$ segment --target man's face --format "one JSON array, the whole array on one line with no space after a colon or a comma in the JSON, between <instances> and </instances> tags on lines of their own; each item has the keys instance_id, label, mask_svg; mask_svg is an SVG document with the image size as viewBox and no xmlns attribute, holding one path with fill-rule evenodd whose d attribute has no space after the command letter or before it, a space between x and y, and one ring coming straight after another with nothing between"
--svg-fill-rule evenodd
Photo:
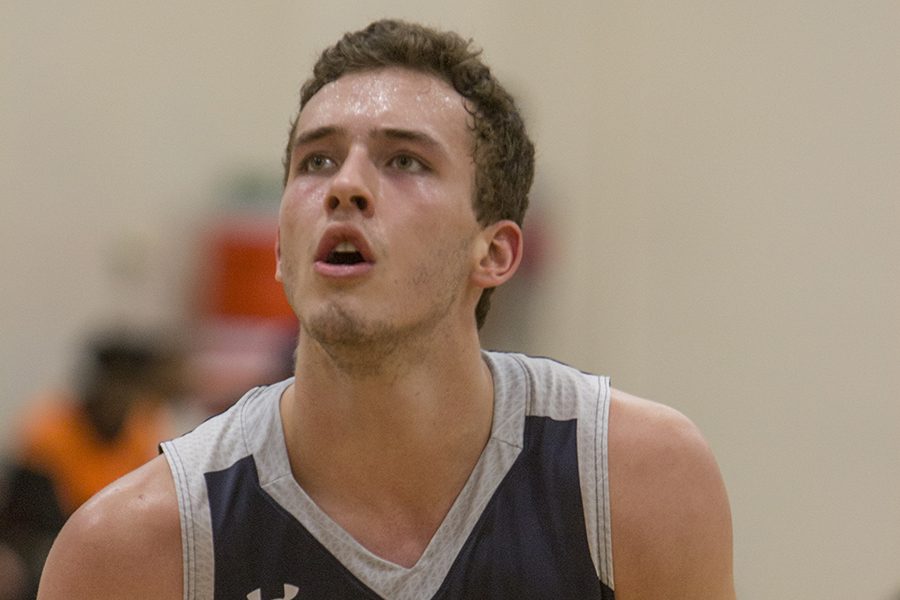
<instances>
[{"instance_id":1,"label":"man's face","mask_svg":"<svg viewBox=\"0 0 900 600\"><path fill-rule=\"evenodd\" d=\"M429 75L397 67L348 74L326 85L305 105L297 121L288 178L281 204L277 275L304 329L315 339L340 343L391 342L447 319L468 318L481 290L470 284L469 275L475 263L481 229L471 208L475 169L472 159L472 140L462 97L446 83Z\"/></svg>"}]
</instances>

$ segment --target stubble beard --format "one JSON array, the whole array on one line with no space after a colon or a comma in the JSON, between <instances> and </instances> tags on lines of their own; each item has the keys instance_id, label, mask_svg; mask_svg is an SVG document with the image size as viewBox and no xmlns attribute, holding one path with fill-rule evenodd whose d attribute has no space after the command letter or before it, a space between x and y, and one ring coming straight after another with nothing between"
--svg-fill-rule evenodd
<instances>
[{"instance_id":1,"label":"stubble beard","mask_svg":"<svg viewBox=\"0 0 900 600\"><path fill-rule=\"evenodd\" d=\"M346 372L358 375L375 375L391 372L397 374L406 366L420 362L431 346L444 338L441 327L452 321L462 290L461 282L468 276L464 258L466 245L462 244L455 252L445 253L442 258L435 257L428 263L435 266L413 273L409 287L411 295L423 287L430 288L431 297L428 307L413 307L414 315L412 319L404 319L405 315L383 317L346 307L337 299L314 314L307 315L301 326L310 339L315 341L338 367ZM404 299L398 298L397 303L402 306ZM429 281L437 282L435 286L428 286Z\"/></svg>"},{"instance_id":2,"label":"stubble beard","mask_svg":"<svg viewBox=\"0 0 900 600\"><path fill-rule=\"evenodd\" d=\"M455 298L446 298L441 302L435 303L424 316L412 322L397 323L386 319L380 320L357 314L335 303L330 305L318 314L304 321L303 326L304 333L320 347L340 370L358 376L372 376L391 372L398 373L407 365L416 360L430 343L434 343L441 322L447 318Z\"/></svg>"}]
</instances>

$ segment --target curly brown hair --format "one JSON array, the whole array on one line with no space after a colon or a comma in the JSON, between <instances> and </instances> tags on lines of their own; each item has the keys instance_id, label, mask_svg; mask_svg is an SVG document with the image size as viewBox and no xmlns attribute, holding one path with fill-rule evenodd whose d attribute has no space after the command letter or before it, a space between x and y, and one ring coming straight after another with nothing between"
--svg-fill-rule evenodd
<instances>
[{"instance_id":1,"label":"curly brown hair","mask_svg":"<svg viewBox=\"0 0 900 600\"><path fill-rule=\"evenodd\" d=\"M300 109L292 122L284 159L284 185L287 183L292 145L299 113L310 99L324 86L346 74L386 67L401 67L430 74L448 83L466 100L466 110L472 115L473 155L476 170L473 208L478 221L483 227L506 218L522 225L527 206L534 170L534 147L527 134L523 119L513 98L500 84L480 58L481 51L457 34L398 20L379 20L359 31L347 33L334 45L323 51L313 70L313 75L301 87ZM489 308L492 289L485 289L475 309L477 327L483 326Z\"/></svg>"}]
</instances>

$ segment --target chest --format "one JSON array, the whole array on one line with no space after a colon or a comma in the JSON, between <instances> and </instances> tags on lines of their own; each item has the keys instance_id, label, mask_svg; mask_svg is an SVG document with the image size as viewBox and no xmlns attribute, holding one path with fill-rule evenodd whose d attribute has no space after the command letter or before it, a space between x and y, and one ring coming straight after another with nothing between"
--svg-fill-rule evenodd
<instances>
[{"instance_id":1,"label":"chest","mask_svg":"<svg viewBox=\"0 0 900 600\"><path fill-rule=\"evenodd\" d=\"M215 598L248 598L257 589L260 599L291 598L423 598L444 599L479 597L502 598L612 598L611 591L599 581L587 540L576 447L575 422L534 417L526 423L525 444L520 451L497 449L498 460L480 464L434 535L422 547L421 535L411 547L398 542L394 547L412 549L406 559L420 555L413 565L401 555L396 563L379 557L343 528L320 514L305 514L279 500L283 492L263 489L252 456L241 460L227 470L206 474L213 533ZM381 539L392 543L389 528L378 532Z\"/></svg>"}]
</instances>

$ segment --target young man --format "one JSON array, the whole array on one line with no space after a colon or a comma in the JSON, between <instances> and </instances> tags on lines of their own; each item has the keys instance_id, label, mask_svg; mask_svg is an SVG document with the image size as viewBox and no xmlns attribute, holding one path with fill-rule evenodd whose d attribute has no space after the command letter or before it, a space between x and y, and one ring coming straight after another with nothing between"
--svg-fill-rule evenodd
<instances>
[{"instance_id":1,"label":"young man","mask_svg":"<svg viewBox=\"0 0 900 600\"><path fill-rule=\"evenodd\" d=\"M253 390L226 413L163 447L164 454L98 495L69 521L50 554L39 600L118 598L508 598L733 599L730 514L724 488L712 455L693 425L673 410L609 389L606 378L587 375L548 360L481 351L478 334L491 290L513 277L522 255L521 223L532 178L533 149L513 101L459 36L385 20L347 36L323 54L301 93L301 107L288 142L275 272L300 322L295 379Z\"/></svg>"}]
</instances>

